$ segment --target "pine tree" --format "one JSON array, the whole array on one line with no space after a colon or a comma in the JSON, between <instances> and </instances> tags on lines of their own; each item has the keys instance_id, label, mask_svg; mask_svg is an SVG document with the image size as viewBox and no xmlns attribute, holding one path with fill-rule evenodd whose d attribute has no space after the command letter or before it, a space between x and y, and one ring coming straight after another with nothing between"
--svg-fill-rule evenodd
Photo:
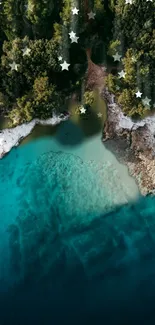
<instances>
[{"instance_id":1,"label":"pine tree","mask_svg":"<svg viewBox=\"0 0 155 325\"><path fill-rule=\"evenodd\" d=\"M133 115L138 114L142 116L149 107L143 103L142 98L148 97L151 101L150 104L150 109L154 107L155 98L154 95L154 85L155 71L154 67L155 51L155 31L154 27L155 15L155 3L137 0L132 4L125 4L125 0L119 0L115 6L115 15L113 29L113 39L110 43L109 50L109 55L113 55L118 52L122 57L121 62L117 63L117 71L124 70L125 74L125 78L119 79L119 77L115 78L116 88L114 92L119 102L128 115ZM137 97L135 101L135 95L138 90L142 92L142 96L141 100ZM127 105L126 100L127 96L130 100ZM130 97L132 92L132 98Z\"/></svg>"}]
</instances>

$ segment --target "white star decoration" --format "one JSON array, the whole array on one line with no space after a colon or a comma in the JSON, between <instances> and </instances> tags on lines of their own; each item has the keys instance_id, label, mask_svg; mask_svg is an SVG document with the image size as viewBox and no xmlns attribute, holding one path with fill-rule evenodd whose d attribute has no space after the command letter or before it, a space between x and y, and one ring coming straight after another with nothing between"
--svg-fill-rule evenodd
<instances>
[{"instance_id":1,"label":"white star decoration","mask_svg":"<svg viewBox=\"0 0 155 325\"><path fill-rule=\"evenodd\" d=\"M31 51L31 49L27 47L26 46L23 50L22 48L23 53L23 57L25 55L29 55L29 54Z\"/></svg>"},{"instance_id":2,"label":"white star decoration","mask_svg":"<svg viewBox=\"0 0 155 325\"><path fill-rule=\"evenodd\" d=\"M122 69L122 71L117 74L119 74L119 78L125 78L125 74L126 74Z\"/></svg>"},{"instance_id":3,"label":"white star decoration","mask_svg":"<svg viewBox=\"0 0 155 325\"><path fill-rule=\"evenodd\" d=\"M83 106L80 108L80 110L81 114L85 114L86 110Z\"/></svg>"},{"instance_id":4,"label":"white star decoration","mask_svg":"<svg viewBox=\"0 0 155 325\"><path fill-rule=\"evenodd\" d=\"M76 7L72 9L73 16L74 15L78 15L78 13L79 9L77 9Z\"/></svg>"},{"instance_id":5,"label":"white star decoration","mask_svg":"<svg viewBox=\"0 0 155 325\"><path fill-rule=\"evenodd\" d=\"M142 100L143 105L146 106L150 106L150 103L151 99L149 99L146 95L145 99Z\"/></svg>"},{"instance_id":6,"label":"white star decoration","mask_svg":"<svg viewBox=\"0 0 155 325\"><path fill-rule=\"evenodd\" d=\"M69 35L71 39L75 37L76 35L76 33L72 31L69 33Z\"/></svg>"},{"instance_id":7,"label":"white star decoration","mask_svg":"<svg viewBox=\"0 0 155 325\"><path fill-rule=\"evenodd\" d=\"M141 98L142 94L138 89L137 93L135 93L137 98Z\"/></svg>"},{"instance_id":8,"label":"white star decoration","mask_svg":"<svg viewBox=\"0 0 155 325\"><path fill-rule=\"evenodd\" d=\"M77 37L75 32L71 31L69 34L71 41L72 44L73 42L77 43L77 39L78 41L79 37Z\"/></svg>"},{"instance_id":9,"label":"white star decoration","mask_svg":"<svg viewBox=\"0 0 155 325\"><path fill-rule=\"evenodd\" d=\"M76 37L71 38L71 43L75 42L76 44L78 41L79 37L75 36Z\"/></svg>"},{"instance_id":10,"label":"white star decoration","mask_svg":"<svg viewBox=\"0 0 155 325\"><path fill-rule=\"evenodd\" d=\"M93 13L92 11L89 13L88 14L89 19L94 19L94 18L96 14L97 13Z\"/></svg>"},{"instance_id":11,"label":"white star decoration","mask_svg":"<svg viewBox=\"0 0 155 325\"><path fill-rule=\"evenodd\" d=\"M71 65L69 64L65 61L61 64L60 64L62 68L62 72L64 70L68 70L68 67Z\"/></svg>"},{"instance_id":12,"label":"white star decoration","mask_svg":"<svg viewBox=\"0 0 155 325\"><path fill-rule=\"evenodd\" d=\"M11 71L15 70L18 71L18 68L19 64L16 64L14 60L13 63L8 65L11 67Z\"/></svg>"},{"instance_id":13,"label":"white star decoration","mask_svg":"<svg viewBox=\"0 0 155 325\"><path fill-rule=\"evenodd\" d=\"M60 61L62 61L62 56L59 56L58 59Z\"/></svg>"},{"instance_id":14,"label":"white star decoration","mask_svg":"<svg viewBox=\"0 0 155 325\"><path fill-rule=\"evenodd\" d=\"M114 61L120 61L120 60L122 56L118 54L118 51L114 56L113 54Z\"/></svg>"},{"instance_id":15,"label":"white star decoration","mask_svg":"<svg viewBox=\"0 0 155 325\"><path fill-rule=\"evenodd\" d=\"M102 113L100 112L96 115L100 118L102 117Z\"/></svg>"}]
</instances>

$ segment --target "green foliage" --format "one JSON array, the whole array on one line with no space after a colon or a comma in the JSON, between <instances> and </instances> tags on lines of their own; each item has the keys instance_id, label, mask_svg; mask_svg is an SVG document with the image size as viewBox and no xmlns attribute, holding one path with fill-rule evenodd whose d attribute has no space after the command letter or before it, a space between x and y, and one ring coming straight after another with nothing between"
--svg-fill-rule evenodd
<instances>
[{"instance_id":1,"label":"green foliage","mask_svg":"<svg viewBox=\"0 0 155 325\"><path fill-rule=\"evenodd\" d=\"M115 54L115 52L119 50L121 44L120 40L114 40L116 41L111 41L109 45L108 54L111 55Z\"/></svg>"},{"instance_id":2,"label":"green foliage","mask_svg":"<svg viewBox=\"0 0 155 325\"><path fill-rule=\"evenodd\" d=\"M0 65L0 111L3 112L5 105L10 111L9 116L12 121L27 121L35 117L44 118L51 115L55 108L58 113L65 104L65 97L74 92L81 93L82 81L87 69L87 61L86 50L91 49L91 57L94 62L105 61L111 67L114 63L115 75L111 73L105 78L105 84L115 96L125 113L131 116L138 114L142 116L145 108L140 97L136 98L135 94L139 89L143 94L143 98L147 96L152 99L151 103L152 107L155 101L154 94L155 86L154 82L155 72L154 62L155 58L155 30L154 26L155 16L155 3L137 0L131 5L126 5L124 0L111 0L107 3L100 0L94 0L92 8L89 1L79 0L76 6L79 10L79 15L73 15L71 10L74 5L72 0L30 0L26 1L12 0L4 0L0 8L0 54L1 58ZM77 43L71 43L68 33L73 29L79 38ZM93 101L91 93L87 92L83 95L85 102L89 104ZM70 63L69 71L61 71L61 64L65 60ZM123 59L119 62L113 62L112 56L118 52ZM92 9L96 14L95 19L88 19L88 12ZM125 71L125 78L119 78L118 73L121 69ZM18 70L11 70L10 65L14 62L18 65ZM24 55L23 50L27 47L30 51L29 55ZM57 59L62 55L62 62Z\"/></svg>"},{"instance_id":3,"label":"green foliage","mask_svg":"<svg viewBox=\"0 0 155 325\"><path fill-rule=\"evenodd\" d=\"M103 2L102 0L94 0L94 9L99 10L103 10L104 7Z\"/></svg>"},{"instance_id":4,"label":"green foliage","mask_svg":"<svg viewBox=\"0 0 155 325\"><path fill-rule=\"evenodd\" d=\"M110 91L114 93L116 98L124 111L127 115L132 116L135 114L142 116L145 109L142 103L142 99L146 97L146 96L151 99L151 108L153 108L153 100L155 103L154 92L154 85L155 71L154 67L155 49L155 31L154 27L155 15L155 3L137 0L132 5L126 4L124 0L119 0L117 1L111 1L112 8L115 9L115 14L113 28L113 38L109 44L108 54L112 56L118 52L122 56L122 60L113 64L117 67L117 72L124 70L125 72L125 78L119 78L118 72L115 78L113 78L109 75L106 82ZM137 89L142 92L142 98L136 98ZM117 87L115 88L116 83L119 88L119 92ZM115 79L115 86L114 84L114 80Z\"/></svg>"},{"instance_id":5,"label":"green foliage","mask_svg":"<svg viewBox=\"0 0 155 325\"><path fill-rule=\"evenodd\" d=\"M84 103L87 105L91 106L93 103L95 98L94 97L94 92L92 91L86 91L84 94Z\"/></svg>"},{"instance_id":6,"label":"green foliage","mask_svg":"<svg viewBox=\"0 0 155 325\"><path fill-rule=\"evenodd\" d=\"M54 29L54 33L53 38L56 43L60 44L60 43L62 39L62 25L57 23L54 23L53 27Z\"/></svg>"},{"instance_id":7,"label":"green foliage","mask_svg":"<svg viewBox=\"0 0 155 325\"><path fill-rule=\"evenodd\" d=\"M123 112L127 115L132 117L133 116L138 115L142 117L144 117L145 114L147 110L147 108L143 106L139 99L137 99L135 98L135 94L133 90L129 89L124 89L118 97L118 103L119 103L121 107Z\"/></svg>"},{"instance_id":8,"label":"green foliage","mask_svg":"<svg viewBox=\"0 0 155 325\"><path fill-rule=\"evenodd\" d=\"M126 56L122 60L124 67L124 69L126 73L125 77L125 81L128 85L132 87L135 86L136 88L137 80L137 68L135 64L132 59L133 53L132 54L132 49L128 49L126 53Z\"/></svg>"},{"instance_id":9,"label":"green foliage","mask_svg":"<svg viewBox=\"0 0 155 325\"><path fill-rule=\"evenodd\" d=\"M61 14L60 12L60 17L61 17L64 24L67 25L71 20L71 12L72 0L62 0L63 4Z\"/></svg>"},{"instance_id":10,"label":"green foliage","mask_svg":"<svg viewBox=\"0 0 155 325\"><path fill-rule=\"evenodd\" d=\"M6 0L8 1L4 1L3 7L2 18L1 25L2 23L2 28L4 32L9 40L13 40L15 37L19 36L22 28L22 17L19 9L19 5L18 1L10 0Z\"/></svg>"},{"instance_id":11,"label":"green foliage","mask_svg":"<svg viewBox=\"0 0 155 325\"><path fill-rule=\"evenodd\" d=\"M116 93L117 89L116 81L117 79L114 75L110 74L109 73L107 77L105 77L105 84L108 88L111 93Z\"/></svg>"},{"instance_id":12,"label":"green foliage","mask_svg":"<svg viewBox=\"0 0 155 325\"><path fill-rule=\"evenodd\" d=\"M6 103L7 105L8 100L6 96L1 92L0 93L0 109L4 107L5 107Z\"/></svg>"},{"instance_id":13,"label":"green foliage","mask_svg":"<svg viewBox=\"0 0 155 325\"><path fill-rule=\"evenodd\" d=\"M33 111L32 101L29 100L26 95L21 98L17 100L17 106L11 110L11 111L8 116L10 120L9 127L15 126L22 123L31 121L32 120L34 116Z\"/></svg>"},{"instance_id":14,"label":"green foliage","mask_svg":"<svg viewBox=\"0 0 155 325\"><path fill-rule=\"evenodd\" d=\"M39 77L35 79L33 87L33 104L35 108L35 115L39 117L47 117L51 115L52 111L53 107L54 109L56 104L55 100L56 98L55 88L56 87L51 84L49 84L49 78L47 77Z\"/></svg>"}]
</instances>

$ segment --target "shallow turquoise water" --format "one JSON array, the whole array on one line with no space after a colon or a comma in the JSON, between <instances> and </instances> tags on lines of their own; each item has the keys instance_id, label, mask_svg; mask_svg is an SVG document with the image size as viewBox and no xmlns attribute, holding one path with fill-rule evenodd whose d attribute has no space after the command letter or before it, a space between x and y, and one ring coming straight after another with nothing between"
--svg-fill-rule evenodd
<instances>
[{"instance_id":1,"label":"shallow turquoise water","mask_svg":"<svg viewBox=\"0 0 155 325\"><path fill-rule=\"evenodd\" d=\"M0 161L0 312L2 324L10 325L15 324L36 324L40 325L63 324L97 324L114 325L134 324L136 314L140 324L145 325L144 317L153 316L155 306L150 299L155 299L155 261L154 257L155 245L154 198L147 198L138 200L139 194L135 181L128 175L127 168L121 165L110 152L106 150L101 142L101 132L85 137L82 130L68 121L59 126L54 135L43 136L12 150L5 158Z\"/></svg>"},{"instance_id":2,"label":"shallow turquoise water","mask_svg":"<svg viewBox=\"0 0 155 325\"><path fill-rule=\"evenodd\" d=\"M32 175L35 168L33 164L42 154L52 152L51 159L55 161L53 168L53 173L50 180L51 184L55 183L59 193L62 193L59 187L61 182L67 182L73 194L80 202L80 208L83 209L86 205L90 212L102 212L105 208L112 207L113 205L125 203L132 199L136 199L139 194L137 186L133 178L128 175L127 168L119 163L113 155L104 146L101 141L101 131L94 135L86 138L83 133L82 129L74 125L70 121L66 121L58 128L54 136L43 136L28 143L20 147L13 149L4 159L0 160L0 196L1 226L6 225L18 215L19 203L16 199L21 191L20 183L22 178L27 176L24 172L25 167L32 163L31 169ZM77 187L77 183L79 187L83 185L85 193L85 198ZM26 183L31 190L31 177L26 177ZM64 153L61 159L57 158L56 152ZM43 190L46 186L47 181L41 183ZM73 209L76 209L74 202L69 202ZM56 181L56 171L60 179ZM36 175L36 180L39 179L39 171ZM41 167L45 170L45 164ZM68 204L64 200L64 205ZM75 169L74 174L73 164ZM66 171L64 174L64 168ZM52 192L50 194L52 198Z\"/></svg>"},{"instance_id":3,"label":"shallow turquoise water","mask_svg":"<svg viewBox=\"0 0 155 325\"><path fill-rule=\"evenodd\" d=\"M24 218L25 211L28 210L35 214L44 215L46 210L47 216L52 211L56 211L60 216L60 223L63 225L66 219L75 226L75 219L78 226L81 222L88 223L92 219L104 212L120 204L126 203L137 198L139 194L138 189L134 181L128 174L127 168L119 163L111 153L105 149L101 141L101 133L100 129L94 136L85 137L83 130L79 127L70 121L66 121L58 127L54 136L43 136L17 148L14 148L4 159L0 160L0 232L1 244L1 259L6 260L0 270L1 277L8 272L9 255L5 253L8 248L8 236L6 232L9 225L15 222L16 218L22 213Z\"/></svg>"}]
</instances>

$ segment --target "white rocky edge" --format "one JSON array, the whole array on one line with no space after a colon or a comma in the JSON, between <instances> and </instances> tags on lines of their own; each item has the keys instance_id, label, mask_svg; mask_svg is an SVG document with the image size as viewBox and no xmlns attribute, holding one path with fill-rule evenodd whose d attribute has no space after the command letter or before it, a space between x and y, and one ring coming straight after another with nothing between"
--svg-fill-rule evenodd
<instances>
[{"instance_id":1,"label":"white rocky edge","mask_svg":"<svg viewBox=\"0 0 155 325\"><path fill-rule=\"evenodd\" d=\"M65 117L62 113L59 117L55 115L51 118L44 120L35 119L28 123L25 123L14 128L8 129L8 128L1 131L0 132L0 158L1 158L15 146L17 146L21 140L30 134L35 126L36 125L38 124L43 125L55 125L59 123L64 120L67 120L69 115ZM123 129L127 129L129 130L134 129L134 130L141 126L147 125L148 130L149 128L150 134L150 143L151 141L151 136L153 137L155 133L155 115L150 117L147 117L142 120L137 122L133 122L130 117L125 116L118 105L114 102L115 95L110 95L108 107L109 105L114 114L112 118L116 117L117 124L116 129L117 127L117 130Z\"/></svg>"},{"instance_id":2,"label":"white rocky edge","mask_svg":"<svg viewBox=\"0 0 155 325\"><path fill-rule=\"evenodd\" d=\"M134 129L134 130L145 125L147 125L148 128L153 135L155 132L155 115L151 116L152 117L147 117L142 120L137 122L133 122L130 117L124 116L124 115L120 110L119 115L119 121L118 128L130 129Z\"/></svg>"},{"instance_id":3,"label":"white rocky edge","mask_svg":"<svg viewBox=\"0 0 155 325\"><path fill-rule=\"evenodd\" d=\"M44 120L35 119L28 123L25 123L21 125L17 126L13 128L9 128L2 130L0 130L0 158L1 158L13 148L13 147L18 146L19 142L24 138L28 136L32 131L35 126L36 125L40 124L41 125L54 125L58 124L62 121L64 121L68 119L68 116L64 116L63 114L58 115L60 116L55 115L51 118Z\"/></svg>"},{"instance_id":4,"label":"white rocky edge","mask_svg":"<svg viewBox=\"0 0 155 325\"><path fill-rule=\"evenodd\" d=\"M147 128L150 133L150 141L155 134L155 115L151 116L149 116L143 119L136 122L135 122L129 117L124 115L119 106L119 105L116 104L114 100L115 100L115 96L114 95L110 95L110 100L108 105L110 108L112 115L111 113L111 118L115 120L115 116L116 118L116 123L117 121L116 127L116 131L122 129L132 130L136 130L139 127L147 126Z\"/></svg>"}]
</instances>

